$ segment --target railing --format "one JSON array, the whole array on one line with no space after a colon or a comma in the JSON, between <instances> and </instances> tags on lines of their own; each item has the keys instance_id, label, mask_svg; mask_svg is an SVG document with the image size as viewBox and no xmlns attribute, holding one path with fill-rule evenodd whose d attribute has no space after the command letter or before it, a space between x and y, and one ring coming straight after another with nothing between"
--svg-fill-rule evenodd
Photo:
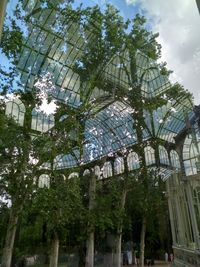
<instances>
[{"instance_id":1,"label":"railing","mask_svg":"<svg viewBox=\"0 0 200 267\"><path fill-rule=\"evenodd\" d=\"M173 246L174 256L174 261L173 266L176 267L199 267L200 265L200 251L196 250L192 250L179 247Z\"/></svg>"}]
</instances>

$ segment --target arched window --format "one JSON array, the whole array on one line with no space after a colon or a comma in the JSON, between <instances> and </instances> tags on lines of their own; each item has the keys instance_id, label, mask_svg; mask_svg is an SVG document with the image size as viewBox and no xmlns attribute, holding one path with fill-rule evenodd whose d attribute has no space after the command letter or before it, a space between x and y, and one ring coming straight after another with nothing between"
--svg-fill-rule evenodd
<instances>
[{"instance_id":1,"label":"arched window","mask_svg":"<svg viewBox=\"0 0 200 267\"><path fill-rule=\"evenodd\" d=\"M114 170L115 174L120 174L124 172L124 159L121 157L119 157L115 159L114 166Z\"/></svg>"},{"instance_id":2,"label":"arched window","mask_svg":"<svg viewBox=\"0 0 200 267\"><path fill-rule=\"evenodd\" d=\"M138 154L136 152L133 152L129 153L129 154L127 158L127 162L129 171L131 171L135 169L138 169L140 166Z\"/></svg>"},{"instance_id":3,"label":"arched window","mask_svg":"<svg viewBox=\"0 0 200 267\"><path fill-rule=\"evenodd\" d=\"M62 115L59 119L60 123L61 122L68 118L68 115L66 114L64 115Z\"/></svg>"},{"instance_id":4,"label":"arched window","mask_svg":"<svg viewBox=\"0 0 200 267\"><path fill-rule=\"evenodd\" d=\"M178 153L174 150L172 150L170 151L170 155L171 163L172 167L179 169L181 168L180 163L179 157Z\"/></svg>"},{"instance_id":5,"label":"arched window","mask_svg":"<svg viewBox=\"0 0 200 267\"><path fill-rule=\"evenodd\" d=\"M101 179L102 178L101 171L99 166L95 166L94 168L95 176L99 179Z\"/></svg>"},{"instance_id":6,"label":"arched window","mask_svg":"<svg viewBox=\"0 0 200 267\"><path fill-rule=\"evenodd\" d=\"M34 130L42 132L45 132L52 128L54 125L54 116L52 115L46 115L45 113L39 112L35 109L33 109L32 114L32 119L31 128Z\"/></svg>"},{"instance_id":7,"label":"arched window","mask_svg":"<svg viewBox=\"0 0 200 267\"><path fill-rule=\"evenodd\" d=\"M19 125L23 126L24 122L25 108L24 104L17 98L12 101L7 102L6 105L6 109L5 114L12 117L18 124L19 122Z\"/></svg>"},{"instance_id":8,"label":"arched window","mask_svg":"<svg viewBox=\"0 0 200 267\"><path fill-rule=\"evenodd\" d=\"M170 166L168 165L170 165L167 151L164 146L159 145L159 155L160 163L163 164Z\"/></svg>"},{"instance_id":9,"label":"arched window","mask_svg":"<svg viewBox=\"0 0 200 267\"><path fill-rule=\"evenodd\" d=\"M193 133L193 135L190 135L186 137L183 148L183 159L185 172L187 176L190 175L194 175L200 172L200 143L197 138L196 133Z\"/></svg>"},{"instance_id":10,"label":"arched window","mask_svg":"<svg viewBox=\"0 0 200 267\"><path fill-rule=\"evenodd\" d=\"M155 151L151 146L147 146L147 148L146 146L144 150L145 152L145 156L146 164L147 166L155 164Z\"/></svg>"},{"instance_id":11,"label":"arched window","mask_svg":"<svg viewBox=\"0 0 200 267\"><path fill-rule=\"evenodd\" d=\"M44 174L40 175L40 176L38 180L38 187L41 188L45 188L45 187L49 188L50 186L50 178L48 174Z\"/></svg>"},{"instance_id":12,"label":"arched window","mask_svg":"<svg viewBox=\"0 0 200 267\"><path fill-rule=\"evenodd\" d=\"M89 169L85 169L87 170L84 170L83 175L84 176L90 175L91 173Z\"/></svg>"},{"instance_id":13,"label":"arched window","mask_svg":"<svg viewBox=\"0 0 200 267\"><path fill-rule=\"evenodd\" d=\"M103 177L106 178L113 176L112 175L112 167L111 162L108 161L107 163L106 161L103 167Z\"/></svg>"},{"instance_id":14,"label":"arched window","mask_svg":"<svg viewBox=\"0 0 200 267\"><path fill-rule=\"evenodd\" d=\"M68 177L68 179L74 178L78 178L79 177L79 173L78 172L75 172L71 173Z\"/></svg>"}]
</instances>

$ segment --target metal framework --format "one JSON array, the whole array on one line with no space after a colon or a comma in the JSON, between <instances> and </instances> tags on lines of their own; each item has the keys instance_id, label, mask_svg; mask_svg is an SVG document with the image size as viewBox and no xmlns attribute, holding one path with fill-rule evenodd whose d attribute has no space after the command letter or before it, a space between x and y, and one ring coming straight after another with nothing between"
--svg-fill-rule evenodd
<instances>
[{"instance_id":1,"label":"metal framework","mask_svg":"<svg viewBox=\"0 0 200 267\"><path fill-rule=\"evenodd\" d=\"M199 256L200 242L199 238L200 226L200 201L199 166L199 130L198 117L193 110L193 104L189 98L182 96L178 96L173 99L167 99L167 104L156 109L151 113L147 110L143 110L146 127L142 130L146 163L149 168L156 168L158 161L155 155L155 150L151 145L151 140L156 138L163 141L163 145L159 145L158 149L159 161L159 173L166 182L176 266L200 266ZM75 110L81 106L80 87L80 76L74 72L72 66L81 56L88 41L95 40L95 29L99 26L98 21L93 21L93 29L83 33L80 25L77 21L76 14L69 18L57 8L42 5L39 0L24 0L22 8L27 18L27 24L23 25L24 37L23 46L18 65L19 79L22 87L32 91L38 80L48 76L48 80L52 96ZM129 90L128 77L121 65L119 56L115 55L101 71L101 78L109 83L111 89L106 91L101 88L95 88L90 97L90 103L95 102L86 121L84 132L85 144L83 148L83 163L87 172L89 164L93 162L98 179L104 179L124 172L124 161L126 161L130 172L139 170L141 166L138 158L137 149L139 143L136 132L135 122L133 118L134 108L130 106L126 95L120 99L116 98L118 88ZM146 56L142 52L138 51L136 56L137 72L138 81L142 76L141 93L143 101L155 101L158 96L165 98L171 85L166 75L161 74L156 62ZM73 153L59 154L54 161L54 169L74 169L70 175L78 175L78 167L80 163L80 152L78 147L74 147ZM42 114L36 110L32 110L32 129L41 132L46 132L54 127L54 116ZM23 126L25 108L22 102L14 100L7 103L6 113L15 117L19 124ZM39 184L48 185L49 179L48 174L41 174ZM123 57L129 72L130 64L125 51ZM64 5L63 1L56 0L58 7ZM126 150L126 158L121 157L120 152ZM76 139L76 128L71 136ZM48 161L43 167L49 169ZM59 120L67 118L68 114ZM188 128L187 119L190 124ZM134 90L131 96L134 97Z\"/></svg>"}]
</instances>

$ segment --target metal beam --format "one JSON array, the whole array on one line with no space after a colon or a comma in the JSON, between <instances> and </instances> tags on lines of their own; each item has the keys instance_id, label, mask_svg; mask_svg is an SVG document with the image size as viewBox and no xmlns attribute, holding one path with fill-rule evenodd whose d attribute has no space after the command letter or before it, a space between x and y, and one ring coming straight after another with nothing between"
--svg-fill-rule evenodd
<instances>
[{"instance_id":1,"label":"metal beam","mask_svg":"<svg viewBox=\"0 0 200 267\"><path fill-rule=\"evenodd\" d=\"M5 12L7 1L8 0L0 0L0 41L1 43L1 38L3 26L4 20Z\"/></svg>"},{"instance_id":2,"label":"metal beam","mask_svg":"<svg viewBox=\"0 0 200 267\"><path fill-rule=\"evenodd\" d=\"M199 10L199 14L200 12L200 0L196 0L197 6Z\"/></svg>"}]
</instances>

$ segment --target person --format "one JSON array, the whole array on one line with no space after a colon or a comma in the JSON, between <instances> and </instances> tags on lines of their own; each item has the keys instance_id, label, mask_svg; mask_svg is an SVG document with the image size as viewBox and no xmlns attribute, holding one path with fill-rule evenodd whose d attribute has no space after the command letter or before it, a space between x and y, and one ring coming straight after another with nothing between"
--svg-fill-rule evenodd
<instances>
[{"instance_id":1,"label":"person","mask_svg":"<svg viewBox=\"0 0 200 267\"><path fill-rule=\"evenodd\" d=\"M147 259L147 265L150 266L151 266L151 259Z\"/></svg>"},{"instance_id":2,"label":"person","mask_svg":"<svg viewBox=\"0 0 200 267\"><path fill-rule=\"evenodd\" d=\"M128 258L127 251L124 251L123 254L123 265L128 265Z\"/></svg>"},{"instance_id":3,"label":"person","mask_svg":"<svg viewBox=\"0 0 200 267\"><path fill-rule=\"evenodd\" d=\"M169 253L165 252L165 261L167 264L168 260L168 254Z\"/></svg>"},{"instance_id":4,"label":"person","mask_svg":"<svg viewBox=\"0 0 200 267\"><path fill-rule=\"evenodd\" d=\"M132 255L132 251L128 250L127 252L128 264L129 265L131 265L133 261L132 257L133 259Z\"/></svg>"},{"instance_id":5,"label":"person","mask_svg":"<svg viewBox=\"0 0 200 267\"><path fill-rule=\"evenodd\" d=\"M135 251L136 261L136 265L139 266L139 251Z\"/></svg>"},{"instance_id":6,"label":"person","mask_svg":"<svg viewBox=\"0 0 200 267\"><path fill-rule=\"evenodd\" d=\"M173 253L170 253L170 262L173 262L174 258Z\"/></svg>"},{"instance_id":7,"label":"person","mask_svg":"<svg viewBox=\"0 0 200 267\"><path fill-rule=\"evenodd\" d=\"M135 250L134 252L133 250L133 265L137 265L136 254Z\"/></svg>"}]
</instances>

